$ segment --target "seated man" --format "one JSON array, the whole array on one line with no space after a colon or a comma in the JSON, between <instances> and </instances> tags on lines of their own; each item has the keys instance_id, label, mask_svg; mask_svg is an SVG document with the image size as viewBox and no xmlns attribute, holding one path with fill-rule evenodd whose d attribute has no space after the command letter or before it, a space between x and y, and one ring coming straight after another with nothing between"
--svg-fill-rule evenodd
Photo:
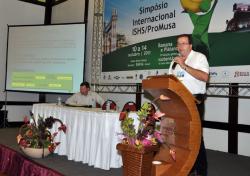
<instances>
[{"instance_id":1,"label":"seated man","mask_svg":"<svg viewBox=\"0 0 250 176\"><path fill-rule=\"evenodd\" d=\"M80 85L80 92L74 94L66 100L66 104L73 105L92 105L92 107L96 107L96 104L102 105L104 102L103 98L95 92L91 91L90 90L90 86L88 82L82 82Z\"/></svg>"}]
</instances>

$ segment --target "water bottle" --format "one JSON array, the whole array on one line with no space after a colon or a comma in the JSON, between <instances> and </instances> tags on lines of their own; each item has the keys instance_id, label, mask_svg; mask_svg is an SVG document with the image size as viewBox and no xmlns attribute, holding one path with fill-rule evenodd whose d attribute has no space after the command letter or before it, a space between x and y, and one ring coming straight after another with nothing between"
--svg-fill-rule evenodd
<instances>
[{"instance_id":1,"label":"water bottle","mask_svg":"<svg viewBox=\"0 0 250 176\"><path fill-rule=\"evenodd\" d=\"M110 109L110 101L108 99L106 102L106 111L109 111Z\"/></svg>"},{"instance_id":2,"label":"water bottle","mask_svg":"<svg viewBox=\"0 0 250 176\"><path fill-rule=\"evenodd\" d=\"M62 100L60 96L57 98L57 105L62 105Z\"/></svg>"},{"instance_id":3,"label":"water bottle","mask_svg":"<svg viewBox=\"0 0 250 176\"><path fill-rule=\"evenodd\" d=\"M92 99L91 102L92 108L96 108L96 103L94 99Z\"/></svg>"}]
</instances>

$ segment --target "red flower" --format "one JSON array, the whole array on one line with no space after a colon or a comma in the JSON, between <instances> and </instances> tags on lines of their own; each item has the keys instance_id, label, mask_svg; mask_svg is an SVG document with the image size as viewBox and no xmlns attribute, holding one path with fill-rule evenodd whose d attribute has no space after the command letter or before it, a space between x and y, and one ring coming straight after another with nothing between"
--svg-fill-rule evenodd
<instances>
[{"instance_id":1,"label":"red flower","mask_svg":"<svg viewBox=\"0 0 250 176\"><path fill-rule=\"evenodd\" d=\"M114 103L114 106L112 103L110 108L113 110L116 110L116 105ZM111 106L113 105L113 107Z\"/></svg>"},{"instance_id":2,"label":"red flower","mask_svg":"<svg viewBox=\"0 0 250 176\"><path fill-rule=\"evenodd\" d=\"M61 130L65 133L66 133L66 129L67 129L65 125L63 124L58 128L59 132Z\"/></svg>"},{"instance_id":3,"label":"red flower","mask_svg":"<svg viewBox=\"0 0 250 176\"><path fill-rule=\"evenodd\" d=\"M120 112L119 120L122 121L126 118L127 114L127 112Z\"/></svg>"},{"instance_id":4,"label":"red flower","mask_svg":"<svg viewBox=\"0 0 250 176\"><path fill-rule=\"evenodd\" d=\"M27 124L30 122L28 117L26 115L24 118L24 123Z\"/></svg>"},{"instance_id":5,"label":"red flower","mask_svg":"<svg viewBox=\"0 0 250 176\"><path fill-rule=\"evenodd\" d=\"M53 125L55 122L59 122L61 124L58 130L62 130L65 134L66 132L66 127L62 122L60 119L54 118L51 116L45 119L39 115L38 114L39 117L37 121L35 119L32 113L31 112L31 117L30 121L26 116L24 119L25 124L20 127L18 136L17 137L17 142L20 146L24 147L39 148L48 148L50 152L53 152L55 149L60 143L61 142L54 142L54 138L57 134L59 132L54 132L52 135L51 132L47 129L51 129Z\"/></svg>"},{"instance_id":6,"label":"red flower","mask_svg":"<svg viewBox=\"0 0 250 176\"><path fill-rule=\"evenodd\" d=\"M20 145L24 147L27 147L27 143L25 139L20 139L19 144Z\"/></svg>"},{"instance_id":7,"label":"red flower","mask_svg":"<svg viewBox=\"0 0 250 176\"><path fill-rule=\"evenodd\" d=\"M32 129L31 131L30 129L26 131L26 134L28 137L32 137L33 135Z\"/></svg>"},{"instance_id":8,"label":"red flower","mask_svg":"<svg viewBox=\"0 0 250 176\"><path fill-rule=\"evenodd\" d=\"M50 140L51 139L53 138L53 139L57 136L58 132L54 132L52 136L50 136Z\"/></svg>"},{"instance_id":9,"label":"red flower","mask_svg":"<svg viewBox=\"0 0 250 176\"><path fill-rule=\"evenodd\" d=\"M163 143L163 140L161 136L161 132L157 131L156 132L155 130L154 135L159 142Z\"/></svg>"},{"instance_id":10,"label":"red flower","mask_svg":"<svg viewBox=\"0 0 250 176\"><path fill-rule=\"evenodd\" d=\"M53 143L49 146L48 145L48 149L51 153L54 152L54 151L56 147Z\"/></svg>"},{"instance_id":11,"label":"red flower","mask_svg":"<svg viewBox=\"0 0 250 176\"><path fill-rule=\"evenodd\" d=\"M151 146L152 145L152 141L148 140L149 139L144 138L142 141L143 146Z\"/></svg>"}]
</instances>

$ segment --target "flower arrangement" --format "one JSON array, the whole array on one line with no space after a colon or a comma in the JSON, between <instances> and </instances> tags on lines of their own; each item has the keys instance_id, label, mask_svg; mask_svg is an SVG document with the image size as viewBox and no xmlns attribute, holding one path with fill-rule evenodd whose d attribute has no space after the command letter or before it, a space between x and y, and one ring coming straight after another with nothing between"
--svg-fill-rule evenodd
<instances>
[{"instance_id":1,"label":"flower arrangement","mask_svg":"<svg viewBox=\"0 0 250 176\"><path fill-rule=\"evenodd\" d=\"M49 130L47 129L51 129L53 125L55 122L59 122L61 124L58 130L63 132L66 133L66 127L62 122L62 121L58 119L51 116L45 119L39 115L38 121L36 122L35 120L32 112L30 112L31 119L29 120L27 116L23 119L25 124L20 127L18 136L17 137L17 143L21 146L25 148L48 148L51 153L55 150L56 146L57 146L61 143L59 142L54 142L54 139L58 132L51 134Z\"/></svg>"},{"instance_id":2,"label":"flower arrangement","mask_svg":"<svg viewBox=\"0 0 250 176\"><path fill-rule=\"evenodd\" d=\"M162 142L160 130L156 128L156 121L159 121L161 117L165 115L165 113L157 112L156 112L151 103L145 102L141 107L139 111L137 112L139 124L136 127L134 124L134 119L128 116L130 112L126 111L120 113L120 115L121 127L123 132L123 136L122 143L135 146L135 147L139 148L149 146L156 145L160 142Z\"/></svg>"}]
</instances>

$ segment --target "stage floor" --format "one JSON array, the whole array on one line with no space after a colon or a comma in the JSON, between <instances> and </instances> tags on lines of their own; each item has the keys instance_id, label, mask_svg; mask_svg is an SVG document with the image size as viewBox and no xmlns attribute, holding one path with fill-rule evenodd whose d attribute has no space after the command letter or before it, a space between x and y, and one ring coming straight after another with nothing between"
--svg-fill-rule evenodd
<instances>
[{"instance_id":1,"label":"stage floor","mask_svg":"<svg viewBox=\"0 0 250 176\"><path fill-rule=\"evenodd\" d=\"M211 150L207 150L208 162L208 176L250 176L250 157L235 155ZM120 168L116 169L104 170L92 167L82 163L68 160L66 156L60 156L56 154L52 154L47 157L42 159L32 159L36 162L59 172L67 176L98 176L96 175L105 176L122 176L122 169ZM21 152L16 142L16 137L18 133L18 128L0 128L0 143L13 149L19 152Z\"/></svg>"}]
</instances>

